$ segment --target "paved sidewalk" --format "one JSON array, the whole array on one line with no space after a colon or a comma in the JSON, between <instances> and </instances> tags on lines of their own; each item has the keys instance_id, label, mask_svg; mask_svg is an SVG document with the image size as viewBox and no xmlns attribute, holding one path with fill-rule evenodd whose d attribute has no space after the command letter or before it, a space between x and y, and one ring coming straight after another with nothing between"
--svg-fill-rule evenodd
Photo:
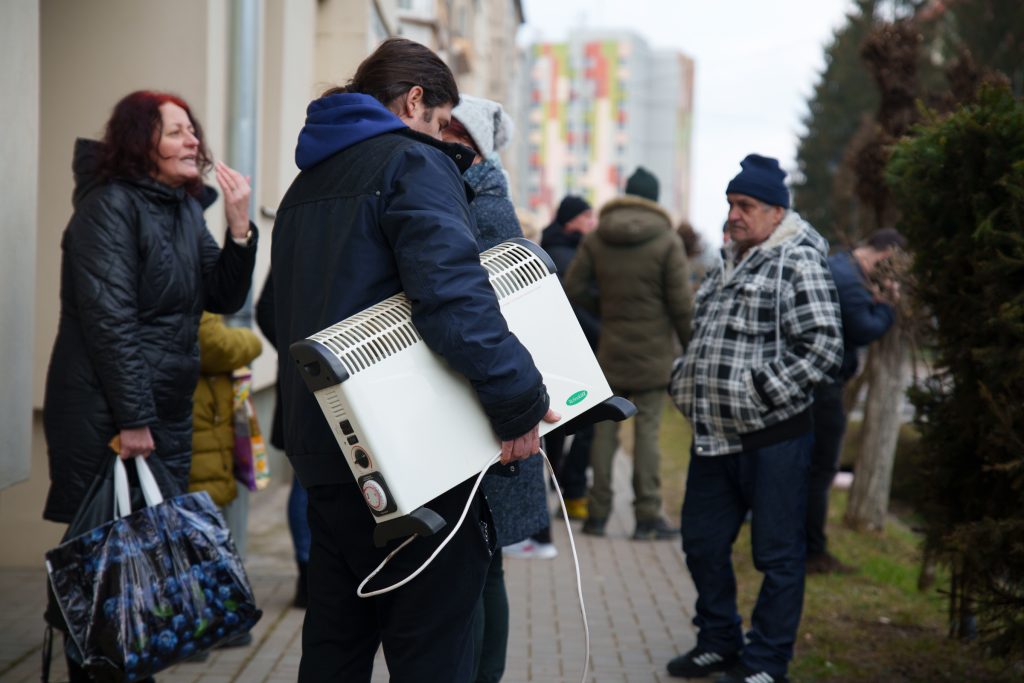
<instances>
[{"instance_id":1,"label":"paved sidewalk","mask_svg":"<svg viewBox=\"0 0 1024 683\"><path fill-rule=\"evenodd\" d=\"M695 592L686 570L679 542L635 542L629 539L633 528L630 459L620 453L615 463L616 502L604 540L579 534L580 523L573 524L580 561L591 639L590 683L644 683L674 681L665 674L665 662L694 645L695 633L691 623ZM214 651L205 662L178 665L156 676L160 683L284 683L296 680L301 649L302 611L290 607L296 581L286 514L286 486L253 496L247 568L263 617L253 630L253 646ZM560 554L553 560L504 560L511 615L506 683L577 683L582 673L585 646L568 538L563 521L554 519L552 530ZM44 571L0 571L0 682L39 681L45 593ZM54 649L52 681L67 680L60 643ZM389 679L380 653L372 683L384 683Z\"/></svg>"}]
</instances>

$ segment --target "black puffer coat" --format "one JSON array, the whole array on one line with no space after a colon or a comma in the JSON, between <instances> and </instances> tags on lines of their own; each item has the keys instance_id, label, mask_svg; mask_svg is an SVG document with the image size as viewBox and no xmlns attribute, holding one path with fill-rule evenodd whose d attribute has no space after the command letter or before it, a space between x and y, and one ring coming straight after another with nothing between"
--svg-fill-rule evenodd
<instances>
[{"instance_id":1,"label":"black puffer coat","mask_svg":"<svg viewBox=\"0 0 1024 683\"><path fill-rule=\"evenodd\" d=\"M49 455L51 483L43 518L64 523L72 519L90 482L111 450L107 444L121 429L149 426L155 442L155 453L165 465L166 479L160 482L165 495L175 495L187 488L191 451L192 398L199 372L197 330L203 309L229 314L241 308L250 286L256 251L255 238L244 248L227 237L222 250L207 229L199 202L184 192L148 179L97 184L94 161L99 143L81 140L76 143L74 213L62 239L61 314L47 377L43 417Z\"/></svg>"}]
</instances>

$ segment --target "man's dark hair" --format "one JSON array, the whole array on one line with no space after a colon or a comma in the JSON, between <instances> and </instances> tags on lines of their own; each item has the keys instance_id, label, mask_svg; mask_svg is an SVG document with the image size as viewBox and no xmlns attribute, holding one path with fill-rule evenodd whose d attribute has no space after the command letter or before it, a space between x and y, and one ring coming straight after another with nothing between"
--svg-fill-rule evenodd
<instances>
[{"instance_id":1,"label":"man's dark hair","mask_svg":"<svg viewBox=\"0 0 1024 683\"><path fill-rule=\"evenodd\" d=\"M885 251L894 247L904 249L908 240L893 228L885 228L873 232L864 242L865 245L878 251Z\"/></svg>"},{"instance_id":2,"label":"man's dark hair","mask_svg":"<svg viewBox=\"0 0 1024 683\"><path fill-rule=\"evenodd\" d=\"M419 43L403 38L391 38L386 40L359 65L355 74L345 86L334 87L324 92L323 96L345 93L360 93L372 96L389 109L393 103L417 85L424 89L423 104L429 108L449 104L456 107L460 99L454 76L448 67L433 51Z\"/></svg>"},{"instance_id":3,"label":"man's dark hair","mask_svg":"<svg viewBox=\"0 0 1024 683\"><path fill-rule=\"evenodd\" d=\"M685 251L688 258L693 258L703 253L704 249L703 241L692 225L692 224L685 220L680 222L677 228L677 233L682 240Z\"/></svg>"}]
</instances>

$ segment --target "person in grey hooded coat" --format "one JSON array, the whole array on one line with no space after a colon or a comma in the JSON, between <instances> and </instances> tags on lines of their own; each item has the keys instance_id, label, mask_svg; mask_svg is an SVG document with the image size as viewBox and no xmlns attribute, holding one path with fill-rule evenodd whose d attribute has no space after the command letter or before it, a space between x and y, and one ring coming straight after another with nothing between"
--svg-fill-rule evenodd
<instances>
[{"instance_id":1,"label":"person in grey hooded coat","mask_svg":"<svg viewBox=\"0 0 1024 683\"><path fill-rule=\"evenodd\" d=\"M544 464L540 454L520 462L518 476L506 476L490 473L484 477L482 487L493 516L498 546L493 556L475 618L477 661L476 683L497 683L504 673L509 629L509 608L504 579L501 547L527 540L531 535L548 528L550 524L543 472ZM456 142L470 147L475 154L472 166L463 173L463 179L475 193L470 208L478 229L478 243L482 251L509 239L523 236L509 195L507 178L497 153L511 138L512 122L498 102L461 94L460 104L453 109L451 122L443 134L446 141Z\"/></svg>"}]
</instances>

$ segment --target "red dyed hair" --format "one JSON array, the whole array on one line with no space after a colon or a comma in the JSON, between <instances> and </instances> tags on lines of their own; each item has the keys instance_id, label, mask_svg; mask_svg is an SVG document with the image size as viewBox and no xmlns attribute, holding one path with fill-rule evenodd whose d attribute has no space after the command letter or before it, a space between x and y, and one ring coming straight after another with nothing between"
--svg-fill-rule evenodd
<instances>
[{"instance_id":1,"label":"red dyed hair","mask_svg":"<svg viewBox=\"0 0 1024 683\"><path fill-rule=\"evenodd\" d=\"M158 168L152 156L162 131L162 116L159 107L169 102L181 107L187 114L199 143L196 162L200 172L200 177L187 183L185 187L190 194L197 195L203 187L201 178L212 166L211 157L205 143L201 125L193 115L189 106L182 98L169 93L143 90L131 93L120 100L114 108L105 130L103 155L100 165L101 175L108 180L117 177L136 179L153 176Z\"/></svg>"}]
</instances>

